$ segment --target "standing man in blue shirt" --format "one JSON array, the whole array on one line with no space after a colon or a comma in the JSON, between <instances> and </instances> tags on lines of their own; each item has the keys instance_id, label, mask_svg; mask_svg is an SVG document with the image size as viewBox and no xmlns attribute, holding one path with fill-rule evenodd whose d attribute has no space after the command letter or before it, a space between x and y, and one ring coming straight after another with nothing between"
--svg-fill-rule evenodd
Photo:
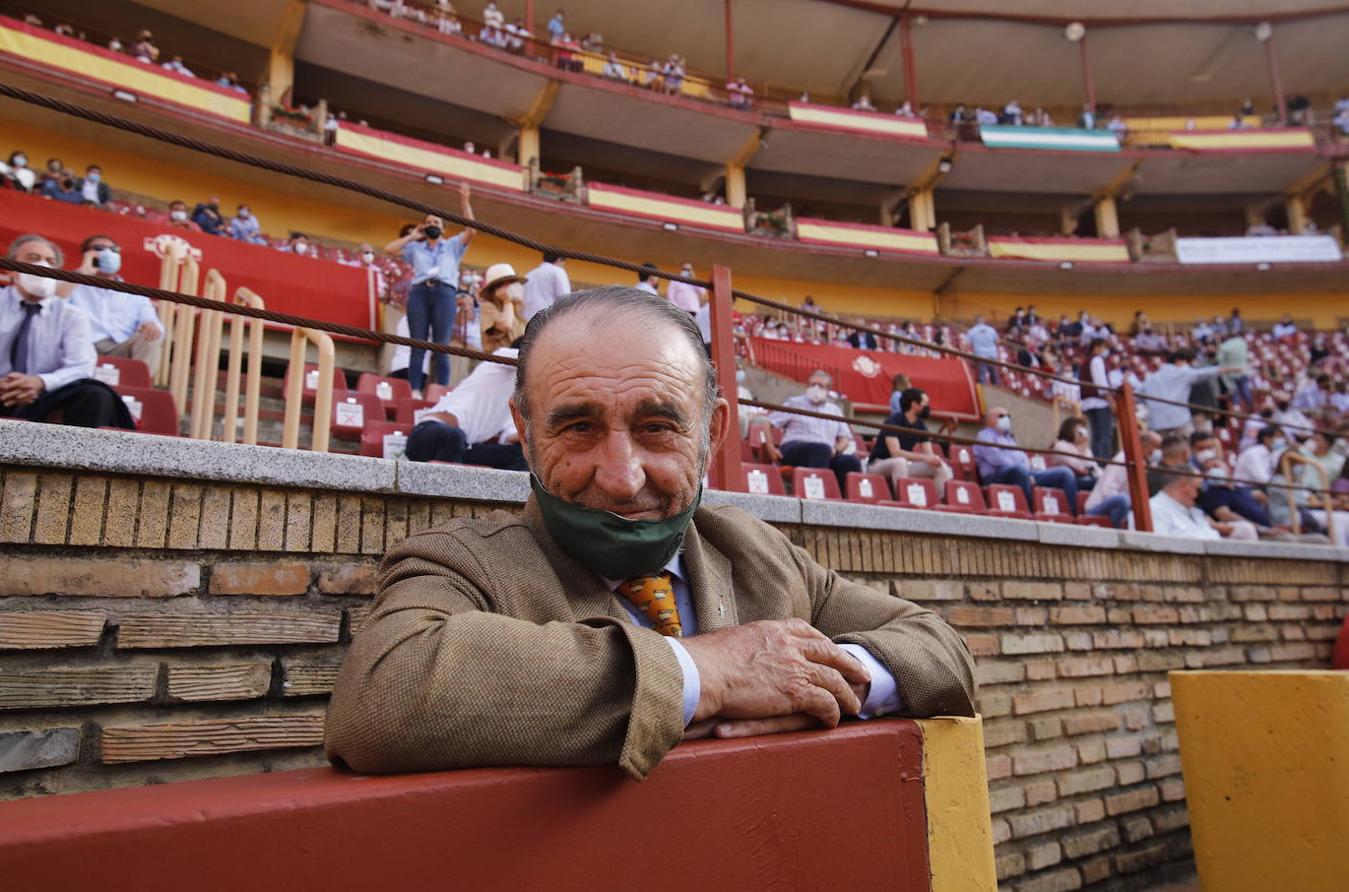
<instances>
[{"instance_id":1,"label":"standing man in blue shirt","mask_svg":"<svg viewBox=\"0 0 1349 892\"><path fill-rule=\"evenodd\" d=\"M986 323L983 315L976 315L974 326L967 331L966 335L972 353L983 359L998 360L999 335L996 329ZM1000 380L997 366L981 362L977 366L977 378L980 383L1000 384Z\"/></svg>"},{"instance_id":2,"label":"standing man in blue shirt","mask_svg":"<svg viewBox=\"0 0 1349 892\"><path fill-rule=\"evenodd\" d=\"M454 330L457 305L457 287L460 263L475 233L473 229L467 228L451 238L444 238L444 220L437 215L428 215L420 226L385 246L386 253L400 257L413 268L407 308L411 338L448 345ZM409 380L415 397L421 398L424 384L423 360L426 350L412 347L410 355ZM450 364L448 354L436 353L432 358L432 370L435 382L445 386L449 384ZM460 183L462 215L474 221L469 184Z\"/></svg>"}]
</instances>

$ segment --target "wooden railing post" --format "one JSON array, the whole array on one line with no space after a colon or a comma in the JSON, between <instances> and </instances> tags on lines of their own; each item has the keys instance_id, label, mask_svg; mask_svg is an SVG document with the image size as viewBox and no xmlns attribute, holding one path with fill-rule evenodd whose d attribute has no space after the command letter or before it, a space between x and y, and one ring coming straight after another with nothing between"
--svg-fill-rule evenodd
<instances>
[{"instance_id":1,"label":"wooden railing post","mask_svg":"<svg viewBox=\"0 0 1349 892\"><path fill-rule=\"evenodd\" d=\"M1138 429L1136 402L1131 384L1125 380L1116 396L1115 409L1125 459L1129 466L1127 470L1131 502L1136 530L1142 532L1151 532L1153 528L1150 509L1147 462Z\"/></svg>"},{"instance_id":2,"label":"wooden railing post","mask_svg":"<svg viewBox=\"0 0 1349 892\"><path fill-rule=\"evenodd\" d=\"M211 440L223 318L220 310L202 310L201 315L201 324L196 346L189 431L190 436L197 439ZM227 295L227 287L224 277L216 270L212 269L207 273L203 297L224 303Z\"/></svg>"},{"instance_id":3,"label":"wooden railing post","mask_svg":"<svg viewBox=\"0 0 1349 892\"><path fill-rule=\"evenodd\" d=\"M147 250L159 249L161 261L159 289L177 292L181 266L188 244L179 239L173 238L159 243L155 240L147 240ZM167 386L170 380L170 358L178 315L180 311L179 305L168 301L160 301L156 310L163 329L163 343L161 349L161 361L155 373L154 382L156 386ZM189 309L183 306L182 311Z\"/></svg>"},{"instance_id":4,"label":"wooden railing post","mask_svg":"<svg viewBox=\"0 0 1349 892\"><path fill-rule=\"evenodd\" d=\"M712 359L716 370L718 385L729 405L729 416L725 437L717 449L710 482L713 489L743 491L744 487L739 440L740 436L733 326L733 302L731 272L729 268L718 265L713 267L711 302Z\"/></svg>"},{"instance_id":5,"label":"wooden railing post","mask_svg":"<svg viewBox=\"0 0 1349 892\"><path fill-rule=\"evenodd\" d=\"M242 357L244 327L250 324L249 359L245 388L244 429L243 443L256 446L258 419L262 354L263 320L231 315L230 337L224 413L222 421L222 442L235 443L238 421L239 375ZM248 288L240 287L236 292L234 303L261 309L266 307L263 300Z\"/></svg>"},{"instance_id":6,"label":"wooden railing post","mask_svg":"<svg viewBox=\"0 0 1349 892\"><path fill-rule=\"evenodd\" d=\"M189 377L193 349L195 324L197 309L184 305L177 308L176 321L170 365L169 387L180 415L185 414ZM183 260L179 286L179 293L197 296L201 269L196 259L189 255Z\"/></svg>"},{"instance_id":7,"label":"wooden railing post","mask_svg":"<svg viewBox=\"0 0 1349 892\"><path fill-rule=\"evenodd\" d=\"M304 368L307 342L312 340L317 348L318 358L318 379L316 384L311 444L311 451L327 452L329 447L332 407L335 350L333 340L328 334L311 329L295 328L292 335L290 358L290 378L286 393L286 410L283 431L283 448L298 449L299 431L305 376Z\"/></svg>"}]
</instances>

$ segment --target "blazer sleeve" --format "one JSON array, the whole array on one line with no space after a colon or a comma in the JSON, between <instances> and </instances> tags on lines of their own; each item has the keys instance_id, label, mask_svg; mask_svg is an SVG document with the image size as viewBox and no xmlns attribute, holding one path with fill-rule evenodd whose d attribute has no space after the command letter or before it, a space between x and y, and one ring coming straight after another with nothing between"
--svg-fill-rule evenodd
<instances>
[{"instance_id":1,"label":"blazer sleeve","mask_svg":"<svg viewBox=\"0 0 1349 892\"><path fill-rule=\"evenodd\" d=\"M456 561L452 536L437 531L407 540L386 556L381 590L370 616L355 635L340 672L327 715L325 745L329 760L369 774L505 765L564 766L617 763L634 777L643 778L683 736L682 672L672 649L653 631L601 617L581 622L533 622L497 613L485 592L468 578L478 573L462 548Z\"/></svg>"},{"instance_id":2,"label":"blazer sleeve","mask_svg":"<svg viewBox=\"0 0 1349 892\"><path fill-rule=\"evenodd\" d=\"M975 716L973 662L966 645L957 632L938 615L911 602L850 581L816 563L804 550L793 545L793 556L806 580L812 607L812 625L839 644L848 643L860 645L886 666L895 680L908 716Z\"/></svg>"}]
</instances>

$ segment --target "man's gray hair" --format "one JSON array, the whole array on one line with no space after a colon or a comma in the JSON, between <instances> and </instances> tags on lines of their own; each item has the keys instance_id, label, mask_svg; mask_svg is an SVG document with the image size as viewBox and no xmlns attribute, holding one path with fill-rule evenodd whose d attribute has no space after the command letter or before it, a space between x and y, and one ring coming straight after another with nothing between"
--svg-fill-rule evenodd
<instances>
[{"instance_id":1,"label":"man's gray hair","mask_svg":"<svg viewBox=\"0 0 1349 892\"><path fill-rule=\"evenodd\" d=\"M702 435L705 440L710 436L709 428L716 401L721 395L715 370L707 354L701 334L693 318L688 312L676 307L663 298L635 288L624 286L605 286L567 294L532 317L518 345L518 364L514 395L515 403L527 423L530 415L527 393L528 366L530 354L548 326L571 315L587 313L597 316L626 315L631 319L669 326L687 341L696 357L702 374L704 399L702 425Z\"/></svg>"},{"instance_id":2,"label":"man's gray hair","mask_svg":"<svg viewBox=\"0 0 1349 892\"><path fill-rule=\"evenodd\" d=\"M56 265L60 269L64 264L64 253L58 245L42 235L31 233L18 236L11 244L7 254L7 259L16 260L24 245L34 242L41 242L49 246L55 255Z\"/></svg>"}]
</instances>

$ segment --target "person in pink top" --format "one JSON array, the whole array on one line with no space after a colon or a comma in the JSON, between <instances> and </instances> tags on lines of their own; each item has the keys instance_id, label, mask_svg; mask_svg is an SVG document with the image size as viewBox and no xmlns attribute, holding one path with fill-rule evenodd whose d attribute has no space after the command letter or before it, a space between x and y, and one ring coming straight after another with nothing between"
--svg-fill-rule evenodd
<instances>
[{"instance_id":1,"label":"person in pink top","mask_svg":"<svg viewBox=\"0 0 1349 892\"><path fill-rule=\"evenodd\" d=\"M705 289L700 287L677 281L670 281L666 293L667 300L675 306L695 315L707 298ZM686 278L693 278L694 270L691 262L685 262L680 269L680 275Z\"/></svg>"},{"instance_id":2,"label":"person in pink top","mask_svg":"<svg viewBox=\"0 0 1349 892\"><path fill-rule=\"evenodd\" d=\"M1086 420L1080 417L1069 417L1061 424L1057 440L1051 448L1056 453L1071 453L1071 455L1063 454L1054 454L1047 456L1047 465L1052 466L1066 466L1073 472L1077 479L1079 491L1090 491L1095 485L1101 469L1092 456L1090 432Z\"/></svg>"}]
</instances>

